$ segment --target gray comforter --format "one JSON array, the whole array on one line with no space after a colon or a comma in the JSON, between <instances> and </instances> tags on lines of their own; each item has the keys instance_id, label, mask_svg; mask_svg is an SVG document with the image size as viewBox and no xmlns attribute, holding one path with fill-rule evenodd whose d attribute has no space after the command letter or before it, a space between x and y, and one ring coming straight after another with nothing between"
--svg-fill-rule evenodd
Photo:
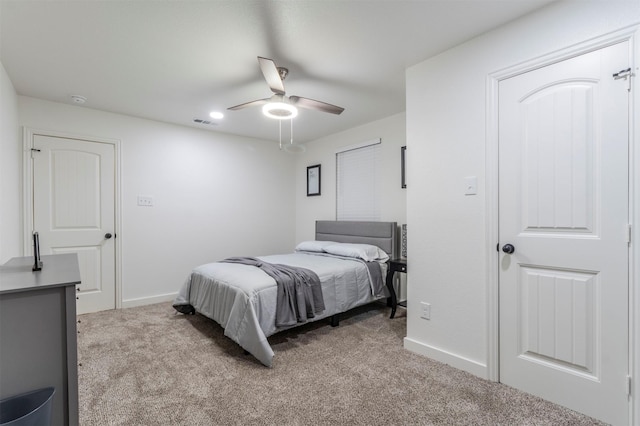
<instances>
[{"instance_id":1,"label":"gray comforter","mask_svg":"<svg viewBox=\"0 0 640 426\"><path fill-rule=\"evenodd\" d=\"M254 356L266 366L272 366L274 353L267 339L271 335L291 327L277 327L276 319L277 286L274 279L260 269L253 266L234 263L215 262L196 267L187 278L173 304L176 309L182 312L190 312L194 310L220 324L224 329L224 334ZM320 280L325 307L324 311L308 321L317 321L388 296L386 289L380 278L386 275L387 265L383 263L372 267L373 275L365 262L358 259L351 259L316 253L293 253L289 254L265 256L257 258L273 264L281 264L308 269L317 274ZM181 307L192 309L180 310ZM375 269L380 270L377 275Z\"/></svg>"}]
</instances>

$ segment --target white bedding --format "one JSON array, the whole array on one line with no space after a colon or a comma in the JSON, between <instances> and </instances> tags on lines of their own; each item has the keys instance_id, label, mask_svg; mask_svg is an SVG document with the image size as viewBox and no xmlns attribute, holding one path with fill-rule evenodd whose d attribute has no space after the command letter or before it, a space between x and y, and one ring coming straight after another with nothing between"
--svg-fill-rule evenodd
<instances>
[{"instance_id":1,"label":"white bedding","mask_svg":"<svg viewBox=\"0 0 640 426\"><path fill-rule=\"evenodd\" d=\"M266 338L285 329L275 327L277 287L274 279L258 268L247 265L220 262L202 265L194 269L185 282L174 304L190 304L200 313L218 322L225 330L225 335L233 340L267 366L272 366L274 353ZM384 297L383 293L373 295L367 267L361 260L327 255L326 253L295 252L291 254L264 256L258 258L266 262L305 268L314 271L320 278L326 310L311 320L316 321ZM386 264L381 263L383 278L386 273Z\"/></svg>"}]
</instances>

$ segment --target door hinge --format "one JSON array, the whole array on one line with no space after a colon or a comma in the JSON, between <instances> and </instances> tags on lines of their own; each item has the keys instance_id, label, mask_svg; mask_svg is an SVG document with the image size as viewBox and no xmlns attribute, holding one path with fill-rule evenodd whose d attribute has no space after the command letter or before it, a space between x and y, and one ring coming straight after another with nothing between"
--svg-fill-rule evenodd
<instances>
[{"instance_id":1,"label":"door hinge","mask_svg":"<svg viewBox=\"0 0 640 426\"><path fill-rule=\"evenodd\" d=\"M627 90L631 92L631 77L634 77L635 75L631 70L631 68L628 68L613 74L613 77L615 80L624 79L628 82Z\"/></svg>"},{"instance_id":2,"label":"door hinge","mask_svg":"<svg viewBox=\"0 0 640 426\"><path fill-rule=\"evenodd\" d=\"M41 150L40 149L32 148L30 149L31 153L31 158L34 159L34 154L37 152L41 152Z\"/></svg>"},{"instance_id":3,"label":"door hinge","mask_svg":"<svg viewBox=\"0 0 640 426\"><path fill-rule=\"evenodd\" d=\"M627 243L630 244L631 244L632 240L632 225L630 224L628 224L627 235Z\"/></svg>"},{"instance_id":4,"label":"door hinge","mask_svg":"<svg viewBox=\"0 0 640 426\"><path fill-rule=\"evenodd\" d=\"M629 375L627 375L627 396L631 396L632 394L632 377Z\"/></svg>"}]
</instances>

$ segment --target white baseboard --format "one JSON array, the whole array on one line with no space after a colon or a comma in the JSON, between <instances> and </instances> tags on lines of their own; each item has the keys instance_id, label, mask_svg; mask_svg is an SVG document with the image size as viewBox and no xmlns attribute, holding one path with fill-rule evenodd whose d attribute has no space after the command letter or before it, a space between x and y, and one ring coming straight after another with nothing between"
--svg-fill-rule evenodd
<instances>
[{"instance_id":1,"label":"white baseboard","mask_svg":"<svg viewBox=\"0 0 640 426\"><path fill-rule=\"evenodd\" d=\"M418 354L438 361L444 363L461 370L466 371L479 377L487 379L488 377L488 370L486 365L466 358L414 340L406 337L404 339L404 348L410 351Z\"/></svg>"},{"instance_id":2,"label":"white baseboard","mask_svg":"<svg viewBox=\"0 0 640 426\"><path fill-rule=\"evenodd\" d=\"M176 293L172 293L154 296L133 299L123 300L121 308L128 308L141 306L153 304L173 301L177 295L177 291Z\"/></svg>"}]
</instances>

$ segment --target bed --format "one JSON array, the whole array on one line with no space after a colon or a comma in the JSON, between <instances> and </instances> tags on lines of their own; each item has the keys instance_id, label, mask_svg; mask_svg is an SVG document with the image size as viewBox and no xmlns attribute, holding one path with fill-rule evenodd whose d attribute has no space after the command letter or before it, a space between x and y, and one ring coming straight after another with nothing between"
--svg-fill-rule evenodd
<instances>
[{"instance_id":1,"label":"bed","mask_svg":"<svg viewBox=\"0 0 640 426\"><path fill-rule=\"evenodd\" d=\"M316 221L315 240L300 242L293 253L245 258L237 258L201 265L195 268L187 278L172 305L177 311L186 314L199 313L219 323L224 329L225 336L229 337L266 366L271 367L273 363L274 353L268 342L268 337L281 331L306 323L330 318L333 326L338 326L338 315L353 308L388 297L389 293L384 281L387 269L386 260L395 258L397 249L397 222L327 221ZM291 324L282 322L281 310L283 290L269 270L264 270L265 264L270 268L274 265L283 265L296 271L309 271L318 278L322 301L320 309L307 299L308 315L300 314L303 318ZM377 280L380 273L382 285Z\"/></svg>"}]
</instances>

